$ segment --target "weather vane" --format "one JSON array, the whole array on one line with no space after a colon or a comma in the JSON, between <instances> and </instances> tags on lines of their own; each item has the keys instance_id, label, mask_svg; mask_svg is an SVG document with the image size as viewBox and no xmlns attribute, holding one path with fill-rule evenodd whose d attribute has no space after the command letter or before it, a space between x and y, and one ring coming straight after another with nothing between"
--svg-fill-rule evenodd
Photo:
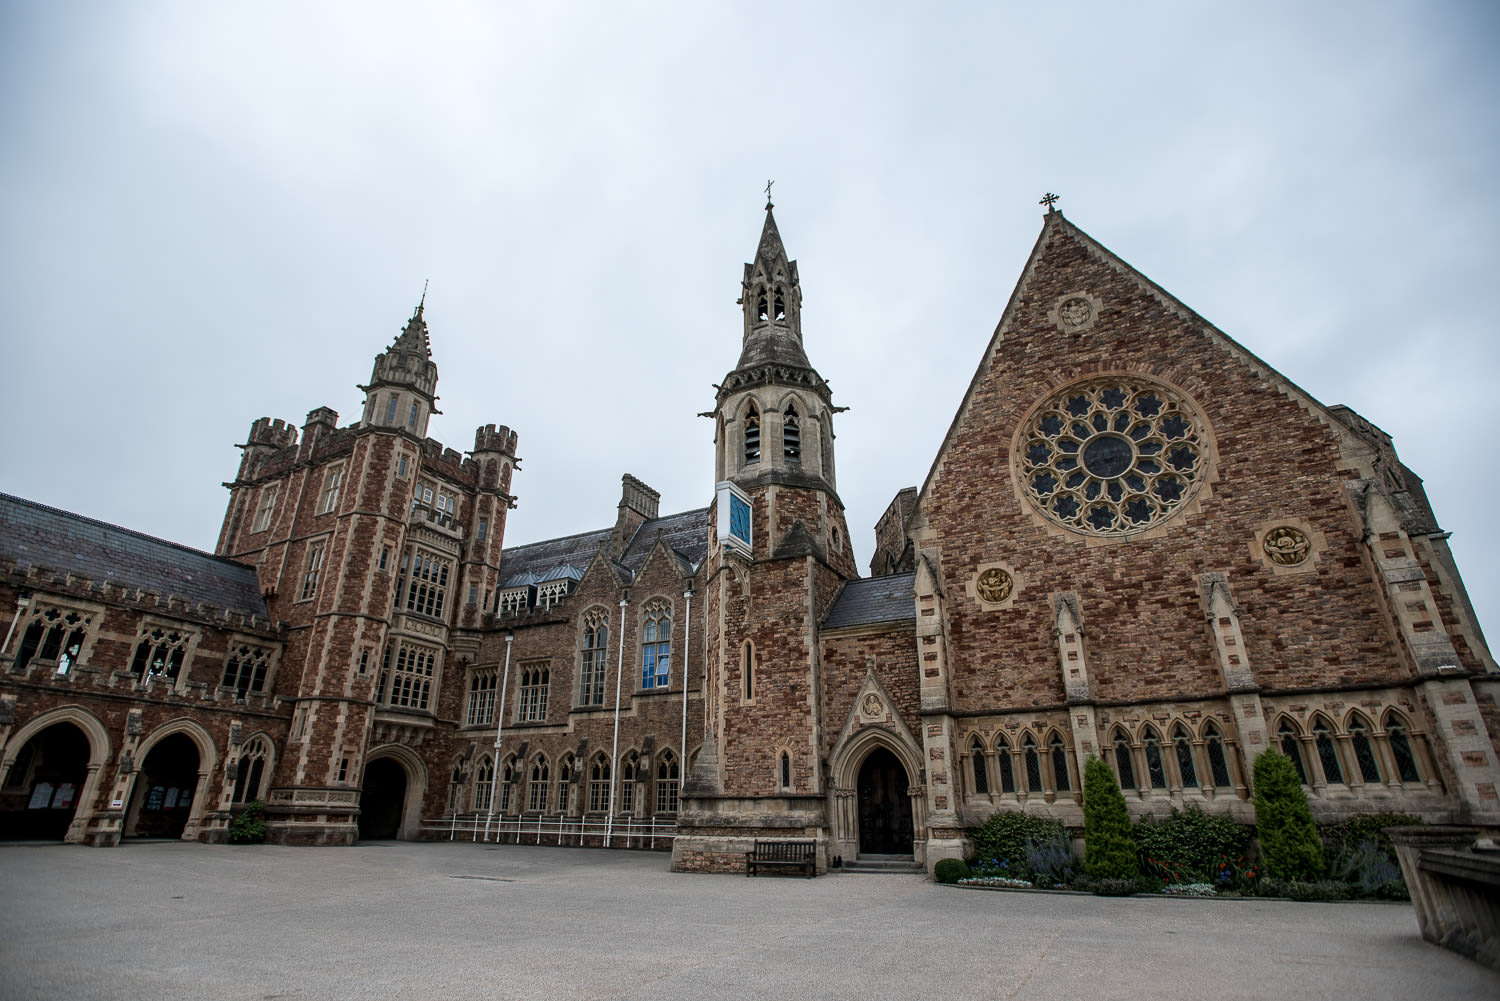
<instances>
[{"instance_id":1,"label":"weather vane","mask_svg":"<svg viewBox=\"0 0 1500 1001\"><path fill-rule=\"evenodd\" d=\"M1037 204L1042 204L1047 206L1047 211L1050 213L1055 211L1054 205L1061 197L1053 192L1046 192L1041 200Z\"/></svg>"},{"instance_id":2,"label":"weather vane","mask_svg":"<svg viewBox=\"0 0 1500 1001\"><path fill-rule=\"evenodd\" d=\"M768 180L765 191L766 192L768 207L771 202L771 190L775 180Z\"/></svg>"}]
</instances>

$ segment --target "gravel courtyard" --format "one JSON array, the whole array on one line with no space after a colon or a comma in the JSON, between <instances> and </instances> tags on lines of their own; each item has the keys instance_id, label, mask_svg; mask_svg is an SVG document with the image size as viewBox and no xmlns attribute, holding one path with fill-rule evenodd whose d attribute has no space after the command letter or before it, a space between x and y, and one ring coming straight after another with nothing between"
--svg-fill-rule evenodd
<instances>
[{"instance_id":1,"label":"gravel courtyard","mask_svg":"<svg viewBox=\"0 0 1500 1001\"><path fill-rule=\"evenodd\" d=\"M337 850L143 843L108 849L22 844L0 845L0 997L7 999L447 999L476 998L641 999L838 998L1205 999L1493 999L1500 996L1500 975L1421 941L1407 904L1133 899L972 891L934 885L920 876L833 874L812 880L670 874L663 854L522 846L380 843Z\"/></svg>"}]
</instances>

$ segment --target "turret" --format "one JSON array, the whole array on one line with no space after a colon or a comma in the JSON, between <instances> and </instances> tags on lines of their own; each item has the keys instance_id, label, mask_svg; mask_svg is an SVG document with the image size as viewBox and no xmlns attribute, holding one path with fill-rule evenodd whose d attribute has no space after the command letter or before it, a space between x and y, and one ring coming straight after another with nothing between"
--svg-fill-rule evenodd
<instances>
[{"instance_id":1,"label":"turret","mask_svg":"<svg viewBox=\"0 0 1500 1001\"><path fill-rule=\"evenodd\" d=\"M405 429L419 438L425 438L430 415L441 412L436 409L437 366L432 362L427 326L423 317L426 292L411 318L390 347L376 357L369 385L360 387L366 394L361 424Z\"/></svg>"}]
</instances>

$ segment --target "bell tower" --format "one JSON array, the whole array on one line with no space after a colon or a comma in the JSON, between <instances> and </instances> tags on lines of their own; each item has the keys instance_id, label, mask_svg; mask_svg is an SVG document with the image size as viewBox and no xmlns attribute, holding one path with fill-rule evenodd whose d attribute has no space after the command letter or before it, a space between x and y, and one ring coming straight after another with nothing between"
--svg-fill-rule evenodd
<instances>
[{"instance_id":1,"label":"bell tower","mask_svg":"<svg viewBox=\"0 0 1500 1001\"><path fill-rule=\"evenodd\" d=\"M744 312L739 360L718 388L714 408L716 502L710 512L711 540L707 564L706 740L685 787L673 862L678 869L738 868L747 838L807 837L819 840L819 865L826 868L829 804L824 762L827 736L820 708L822 701L817 626L844 582L857 577L842 504L836 489L832 419L837 412L829 386L807 359L802 336L802 296L796 261L789 260L769 202L753 262L745 265L739 304Z\"/></svg>"}]
</instances>

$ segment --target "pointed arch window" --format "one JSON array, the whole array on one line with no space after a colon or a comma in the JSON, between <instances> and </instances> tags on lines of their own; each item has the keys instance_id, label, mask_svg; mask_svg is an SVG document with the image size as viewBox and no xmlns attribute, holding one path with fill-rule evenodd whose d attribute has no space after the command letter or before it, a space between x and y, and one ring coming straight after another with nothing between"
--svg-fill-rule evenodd
<instances>
[{"instance_id":1,"label":"pointed arch window","mask_svg":"<svg viewBox=\"0 0 1500 1001\"><path fill-rule=\"evenodd\" d=\"M671 605L663 599L657 598L645 603L642 639L642 678L641 687L645 689L668 688L670 683L671 617Z\"/></svg>"},{"instance_id":2,"label":"pointed arch window","mask_svg":"<svg viewBox=\"0 0 1500 1001\"><path fill-rule=\"evenodd\" d=\"M656 813L676 813L679 805L680 770L679 762L671 750L664 750L658 760L656 780Z\"/></svg>"},{"instance_id":3,"label":"pointed arch window","mask_svg":"<svg viewBox=\"0 0 1500 1001\"><path fill-rule=\"evenodd\" d=\"M250 692L259 692L264 689L270 656L269 651L262 648L241 645L231 649L227 657L221 686L235 691L238 697L243 698Z\"/></svg>"},{"instance_id":4,"label":"pointed arch window","mask_svg":"<svg viewBox=\"0 0 1500 1001\"><path fill-rule=\"evenodd\" d=\"M569 809L570 790L575 771L575 760L572 754L568 753L563 759L559 769L558 778L558 792L556 809L558 813L567 813Z\"/></svg>"},{"instance_id":5,"label":"pointed arch window","mask_svg":"<svg viewBox=\"0 0 1500 1001\"><path fill-rule=\"evenodd\" d=\"M518 771L518 765L513 757L506 761L501 776L501 782L499 794L499 812L504 813L509 811L512 807L514 787Z\"/></svg>"},{"instance_id":6,"label":"pointed arch window","mask_svg":"<svg viewBox=\"0 0 1500 1001\"><path fill-rule=\"evenodd\" d=\"M1213 783L1215 787L1228 789L1232 784L1229 773L1222 737L1216 725L1210 722L1205 729L1205 745Z\"/></svg>"},{"instance_id":7,"label":"pointed arch window","mask_svg":"<svg viewBox=\"0 0 1500 1001\"><path fill-rule=\"evenodd\" d=\"M621 775L621 785L618 805L620 813L633 814L635 809L635 802L636 784L643 777L638 752L630 752L625 759Z\"/></svg>"},{"instance_id":8,"label":"pointed arch window","mask_svg":"<svg viewBox=\"0 0 1500 1001\"><path fill-rule=\"evenodd\" d=\"M989 786L984 748L979 738L975 737L972 742L970 748L971 765L973 778L973 790L975 794L982 795L988 794Z\"/></svg>"},{"instance_id":9,"label":"pointed arch window","mask_svg":"<svg viewBox=\"0 0 1500 1001\"><path fill-rule=\"evenodd\" d=\"M1121 789L1133 789L1136 784L1135 780L1131 748L1123 732L1116 731L1113 743L1116 767Z\"/></svg>"},{"instance_id":10,"label":"pointed arch window","mask_svg":"<svg viewBox=\"0 0 1500 1001\"><path fill-rule=\"evenodd\" d=\"M266 765L270 752L269 744L264 737L257 736L247 743L237 764L237 772L231 798L232 803L243 803L261 799Z\"/></svg>"},{"instance_id":11,"label":"pointed arch window","mask_svg":"<svg viewBox=\"0 0 1500 1001\"><path fill-rule=\"evenodd\" d=\"M1016 790L1014 771L1010 745L1005 737L1001 736L997 742L996 755L1001 789L1002 793L1014 794Z\"/></svg>"},{"instance_id":12,"label":"pointed arch window","mask_svg":"<svg viewBox=\"0 0 1500 1001\"><path fill-rule=\"evenodd\" d=\"M450 815L460 812L464 782L464 773L461 765L455 765L451 775L447 808Z\"/></svg>"},{"instance_id":13,"label":"pointed arch window","mask_svg":"<svg viewBox=\"0 0 1500 1001\"><path fill-rule=\"evenodd\" d=\"M774 309L774 320L781 321L785 320L785 302L784 293L779 289L775 292L773 301Z\"/></svg>"},{"instance_id":14,"label":"pointed arch window","mask_svg":"<svg viewBox=\"0 0 1500 1001\"><path fill-rule=\"evenodd\" d=\"M1304 785L1309 784L1305 765L1302 757L1299 734L1289 720L1283 720L1278 730L1278 734L1281 752L1291 759L1300 780Z\"/></svg>"},{"instance_id":15,"label":"pointed arch window","mask_svg":"<svg viewBox=\"0 0 1500 1001\"><path fill-rule=\"evenodd\" d=\"M1064 742L1059 735L1054 734L1049 745L1054 782L1056 791L1069 791L1071 788L1068 765L1068 757Z\"/></svg>"},{"instance_id":16,"label":"pointed arch window","mask_svg":"<svg viewBox=\"0 0 1500 1001\"><path fill-rule=\"evenodd\" d=\"M1355 759L1363 781L1369 783L1379 783L1382 778L1376 757L1368 733L1368 726L1362 718L1356 717L1349 724L1350 739Z\"/></svg>"},{"instance_id":17,"label":"pointed arch window","mask_svg":"<svg viewBox=\"0 0 1500 1001\"><path fill-rule=\"evenodd\" d=\"M1420 782L1421 778L1413 748L1408 736L1407 728L1401 719L1392 714L1386 717L1385 729L1387 738L1398 773L1402 782Z\"/></svg>"},{"instance_id":18,"label":"pointed arch window","mask_svg":"<svg viewBox=\"0 0 1500 1001\"><path fill-rule=\"evenodd\" d=\"M783 415L783 457L786 462L800 464L801 458L801 441L799 417L794 405L789 404Z\"/></svg>"},{"instance_id":19,"label":"pointed arch window","mask_svg":"<svg viewBox=\"0 0 1500 1001\"><path fill-rule=\"evenodd\" d=\"M589 782L589 812L605 812L609 805L610 773L610 762L601 754L594 759L590 769Z\"/></svg>"},{"instance_id":20,"label":"pointed arch window","mask_svg":"<svg viewBox=\"0 0 1500 1001\"><path fill-rule=\"evenodd\" d=\"M474 796L474 809L478 812L488 812L490 808L495 775L494 761L487 755L481 758L475 771ZM502 813L504 807L502 803Z\"/></svg>"},{"instance_id":21,"label":"pointed arch window","mask_svg":"<svg viewBox=\"0 0 1500 1001\"><path fill-rule=\"evenodd\" d=\"M547 714L547 707L550 682L550 671L546 662L522 664L517 715L517 722L545 722Z\"/></svg>"},{"instance_id":22,"label":"pointed arch window","mask_svg":"<svg viewBox=\"0 0 1500 1001\"><path fill-rule=\"evenodd\" d=\"M1173 742L1181 783L1183 788L1199 786L1192 750L1191 743L1184 728L1179 723L1173 730Z\"/></svg>"},{"instance_id":23,"label":"pointed arch window","mask_svg":"<svg viewBox=\"0 0 1500 1001\"><path fill-rule=\"evenodd\" d=\"M388 398L387 407L384 420L386 424L391 424L395 422L397 410L399 402L399 394L393 394Z\"/></svg>"},{"instance_id":24,"label":"pointed arch window","mask_svg":"<svg viewBox=\"0 0 1500 1001\"><path fill-rule=\"evenodd\" d=\"M1151 788L1156 789L1166 789L1168 785L1158 735L1153 731L1148 731L1143 742L1148 775Z\"/></svg>"},{"instance_id":25,"label":"pointed arch window","mask_svg":"<svg viewBox=\"0 0 1500 1001\"><path fill-rule=\"evenodd\" d=\"M584 614L580 653L579 690L579 704L583 706L600 706L604 705L605 677L607 669L608 615L604 609L593 608Z\"/></svg>"},{"instance_id":26,"label":"pointed arch window","mask_svg":"<svg viewBox=\"0 0 1500 1001\"><path fill-rule=\"evenodd\" d=\"M130 672L143 681L156 677L172 680L178 679L184 661L190 637L174 630L153 628L146 631L137 644ZM59 660L58 674L68 673L63 661L70 656L77 657L73 647L74 641L81 647L82 629L75 631L67 649ZM48 654L44 648L44 657Z\"/></svg>"},{"instance_id":27,"label":"pointed arch window","mask_svg":"<svg viewBox=\"0 0 1500 1001\"><path fill-rule=\"evenodd\" d=\"M761 457L760 438L761 429L759 412L752 402L747 410L744 422L744 464L754 464L759 462Z\"/></svg>"},{"instance_id":28,"label":"pointed arch window","mask_svg":"<svg viewBox=\"0 0 1500 1001\"><path fill-rule=\"evenodd\" d=\"M1333 740L1331 730L1326 721L1320 719L1314 726L1315 744L1326 782L1340 784L1344 782L1343 770Z\"/></svg>"},{"instance_id":29,"label":"pointed arch window","mask_svg":"<svg viewBox=\"0 0 1500 1001\"><path fill-rule=\"evenodd\" d=\"M757 300L757 320L764 321L768 319L768 298L766 293L763 288L758 295Z\"/></svg>"},{"instance_id":30,"label":"pointed arch window","mask_svg":"<svg viewBox=\"0 0 1500 1001\"><path fill-rule=\"evenodd\" d=\"M1039 756L1035 739L1028 733L1023 740L1023 755L1028 787L1028 791L1035 793L1042 792L1044 788L1041 772Z\"/></svg>"},{"instance_id":31,"label":"pointed arch window","mask_svg":"<svg viewBox=\"0 0 1500 1001\"><path fill-rule=\"evenodd\" d=\"M545 758L538 758L532 768L528 785L528 809L533 812L545 812L547 808L549 783L549 767Z\"/></svg>"}]
</instances>

